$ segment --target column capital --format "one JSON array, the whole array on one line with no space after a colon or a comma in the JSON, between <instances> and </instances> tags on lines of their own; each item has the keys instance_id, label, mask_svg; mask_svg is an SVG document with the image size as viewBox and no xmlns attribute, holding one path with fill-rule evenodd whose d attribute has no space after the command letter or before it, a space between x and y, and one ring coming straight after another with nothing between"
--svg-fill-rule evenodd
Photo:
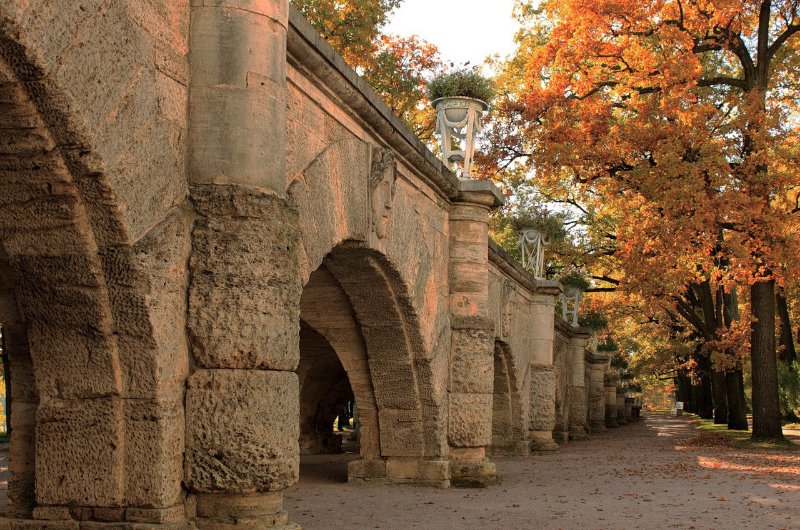
<instances>
[{"instance_id":1,"label":"column capital","mask_svg":"<svg viewBox=\"0 0 800 530\"><path fill-rule=\"evenodd\" d=\"M458 193L452 202L460 204L468 203L484 207L490 210L499 207L505 203L505 197L500 189L492 182L488 180L460 180L458 184Z\"/></svg>"}]
</instances>

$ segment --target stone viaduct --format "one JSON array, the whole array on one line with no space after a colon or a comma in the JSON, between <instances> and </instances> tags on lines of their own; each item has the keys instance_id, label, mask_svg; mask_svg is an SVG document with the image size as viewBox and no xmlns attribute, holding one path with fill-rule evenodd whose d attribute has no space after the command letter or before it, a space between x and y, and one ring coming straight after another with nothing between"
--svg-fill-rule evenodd
<instances>
[{"instance_id":1,"label":"stone viaduct","mask_svg":"<svg viewBox=\"0 0 800 530\"><path fill-rule=\"evenodd\" d=\"M12 431L8 510L1 529L148 528L152 527L253 528L292 526L282 507L282 490L298 481L300 453L330 450L332 420L342 402L355 398L360 424L360 458L349 465L349 479L442 486L488 485L497 480L491 455L526 455L558 448L554 440L580 439L618 414L615 382L604 377L609 359L593 351L588 330L572 327L555 315L559 283L535 279L488 239L489 214L503 199L491 182L456 179L284 0L68 1L0 0L0 324L9 358Z\"/></svg>"}]
</instances>

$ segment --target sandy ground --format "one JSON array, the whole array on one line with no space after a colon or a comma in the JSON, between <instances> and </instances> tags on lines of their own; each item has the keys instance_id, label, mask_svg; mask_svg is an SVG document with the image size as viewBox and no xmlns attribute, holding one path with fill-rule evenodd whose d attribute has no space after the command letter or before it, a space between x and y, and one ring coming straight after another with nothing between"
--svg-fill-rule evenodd
<instances>
[{"instance_id":1,"label":"sandy ground","mask_svg":"<svg viewBox=\"0 0 800 530\"><path fill-rule=\"evenodd\" d=\"M284 505L292 520L307 530L379 528L384 529L424 528L429 529L653 529L672 528L689 529L734 528L757 529L800 529L800 452L747 451L729 448L687 447L680 445L698 435L685 418L649 416L633 424L593 436L589 441L569 443L556 454L520 459L497 459L497 463L504 480L502 485L484 490L440 490L418 487L346 485L346 461L354 455L318 456L302 459L300 483L286 492Z\"/></svg>"},{"instance_id":2,"label":"sandy ground","mask_svg":"<svg viewBox=\"0 0 800 530\"><path fill-rule=\"evenodd\" d=\"M321 456L302 459L300 483L285 493L285 506L292 520L306 529L507 529L712 529L738 528L749 529L800 529L800 452L746 451L728 448L692 448L691 441L697 434L685 418L650 416L634 424L592 436L590 441L569 443L556 454L520 459L497 459L504 483L488 490L436 489L417 487L347 485L345 464L356 455ZM0 510L5 503L8 446L0 443ZM800 441L800 431L786 432Z\"/></svg>"}]
</instances>

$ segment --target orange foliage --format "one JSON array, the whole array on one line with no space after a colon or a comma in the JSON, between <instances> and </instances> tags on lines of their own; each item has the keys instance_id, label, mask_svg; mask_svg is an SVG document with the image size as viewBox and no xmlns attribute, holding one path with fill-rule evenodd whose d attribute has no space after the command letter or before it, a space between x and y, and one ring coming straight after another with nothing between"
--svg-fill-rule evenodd
<instances>
[{"instance_id":1,"label":"orange foliage","mask_svg":"<svg viewBox=\"0 0 800 530\"><path fill-rule=\"evenodd\" d=\"M518 54L507 63L499 79L506 97L497 103L504 122L489 130L494 149L480 160L490 171L523 166L533 171L538 185L556 195L578 197L599 218L612 221L621 290L639 295L650 304L668 308L692 286L708 281L729 290L769 278L796 284L800 271L800 165L798 99L800 84L800 58L796 33L800 31L800 1L664 0L545 0L538 12L526 1L517 6L527 27L520 33ZM707 351L745 352L750 321L746 319L712 339Z\"/></svg>"}]
</instances>

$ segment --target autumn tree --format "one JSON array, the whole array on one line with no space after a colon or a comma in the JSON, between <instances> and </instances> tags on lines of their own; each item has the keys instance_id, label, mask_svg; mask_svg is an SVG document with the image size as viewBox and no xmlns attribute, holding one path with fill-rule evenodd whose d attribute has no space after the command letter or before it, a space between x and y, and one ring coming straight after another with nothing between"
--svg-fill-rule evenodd
<instances>
[{"instance_id":1,"label":"autumn tree","mask_svg":"<svg viewBox=\"0 0 800 530\"><path fill-rule=\"evenodd\" d=\"M427 80L442 67L437 48L416 36L403 37L381 33L391 12L402 4L402 0L292 0L292 2L320 33L343 57L347 63L362 75L388 106L411 127L422 140L430 138L435 128L435 116L426 96Z\"/></svg>"},{"instance_id":2,"label":"autumn tree","mask_svg":"<svg viewBox=\"0 0 800 530\"><path fill-rule=\"evenodd\" d=\"M731 298L739 285L747 289L749 312L741 317L748 324L753 384L754 437L781 437L776 364L776 287L797 276L797 220L800 185L797 170L797 87L800 71L795 34L800 30L797 1L657 0L546 0L538 11L530 2L520 2L517 12L528 25L521 33L520 52L507 64L505 97L498 102L507 120L495 129L495 150L489 154L501 168L519 164L534 170L535 179L544 187L562 189L572 186L616 221L616 255L625 272L625 289L659 294L671 301L708 282L714 291ZM724 302L713 308L715 322L725 322Z\"/></svg>"}]
</instances>

